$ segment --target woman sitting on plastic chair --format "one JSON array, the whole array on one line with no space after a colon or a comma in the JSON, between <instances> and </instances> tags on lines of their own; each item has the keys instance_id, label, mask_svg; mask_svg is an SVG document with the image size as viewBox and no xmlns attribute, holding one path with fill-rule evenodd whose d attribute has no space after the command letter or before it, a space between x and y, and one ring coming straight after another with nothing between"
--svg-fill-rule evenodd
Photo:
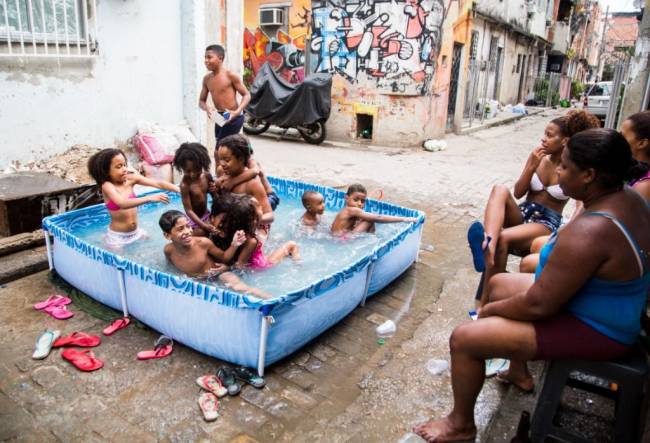
<instances>
[{"instance_id":1,"label":"woman sitting on plastic chair","mask_svg":"<svg viewBox=\"0 0 650 443\"><path fill-rule=\"evenodd\" d=\"M485 360L496 357L511 359L510 370L501 377L526 390L532 389L533 381L526 367L526 360L586 359L609 360L623 356L631 349L640 331L640 320L650 285L649 258L650 244L650 210L639 194L624 186L633 162L629 146L624 137L614 130L590 129L573 136L562 154L561 164L557 169L560 184L565 194L584 203L584 212L548 241L542 250L537 274L499 274L489 281L489 303L478 311L479 320L455 327L450 339L452 382L454 407L446 418L417 425L413 430L429 442L466 440L475 437L474 407L485 377Z\"/></svg>"}]
</instances>

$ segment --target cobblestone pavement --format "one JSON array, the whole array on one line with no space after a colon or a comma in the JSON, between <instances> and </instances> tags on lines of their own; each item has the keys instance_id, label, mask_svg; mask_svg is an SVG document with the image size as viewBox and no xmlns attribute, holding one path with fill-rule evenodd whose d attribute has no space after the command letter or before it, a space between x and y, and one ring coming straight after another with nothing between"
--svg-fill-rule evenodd
<instances>
[{"instance_id":1,"label":"cobblestone pavement","mask_svg":"<svg viewBox=\"0 0 650 443\"><path fill-rule=\"evenodd\" d=\"M67 333L80 330L98 335L106 323L72 307L75 317L65 322L56 322L33 310L31 305L54 290L45 271L14 282L0 289L0 440L31 441L326 441L416 441L407 431L416 422L448 412L451 402L449 371L434 376L425 368L429 359L448 359L448 337L454 326L466 320L477 278L472 269L464 238L467 222L479 216L493 183L513 184L530 150L535 147L552 112L523 119L512 125L488 129L468 136L449 136L447 151L438 152L372 147L337 148L319 147L261 136L252 139L256 156L268 173L305 181L343 187L352 182L362 182L370 188L383 188L386 200L423 209L428 215L419 261L398 280L302 350L267 369L267 387L260 391L246 386L240 396L223 400L220 419L212 423L203 422L196 401L200 390L193 382L198 376L214 372L219 362L178 344L169 358L146 362L135 360L137 351L149 348L158 334L150 330L132 326L108 338L94 352L107 363L102 370L88 374L78 372L55 351L43 362L30 359L35 338L44 328L57 326ZM480 396L477 420L483 435L505 392L491 380ZM398 332L383 345L378 344L374 328L389 317L398 323Z\"/></svg>"}]
</instances>

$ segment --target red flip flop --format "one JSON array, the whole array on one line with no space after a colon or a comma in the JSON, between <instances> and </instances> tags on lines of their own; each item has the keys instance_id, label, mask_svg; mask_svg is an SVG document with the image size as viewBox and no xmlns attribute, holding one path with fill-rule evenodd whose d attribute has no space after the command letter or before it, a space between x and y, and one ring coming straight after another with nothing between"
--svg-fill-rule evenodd
<instances>
[{"instance_id":1,"label":"red flip flop","mask_svg":"<svg viewBox=\"0 0 650 443\"><path fill-rule=\"evenodd\" d=\"M50 306L61 306L69 304L73 301L69 298L58 294L52 295L45 300L41 302L39 302L34 305L34 309L38 310L42 310Z\"/></svg>"},{"instance_id":2,"label":"red flip flop","mask_svg":"<svg viewBox=\"0 0 650 443\"><path fill-rule=\"evenodd\" d=\"M53 347L55 348L67 346L88 347L93 347L98 346L101 342L100 337L87 334L83 332L74 332L68 336L60 337L53 343Z\"/></svg>"},{"instance_id":3,"label":"red flip flop","mask_svg":"<svg viewBox=\"0 0 650 443\"><path fill-rule=\"evenodd\" d=\"M68 361L81 371L88 372L94 371L103 367L104 362L94 357L94 353L90 350L66 349L61 354L64 359Z\"/></svg>"},{"instance_id":4,"label":"red flip flop","mask_svg":"<svg viewBox=\"0 0 650 443\"><path fill-rule=\"evenodd\" d=\"M73 317L74 313L70 311L68 311L65 305L50 305L43 310L51 316L56 319L63 320Z\"/></svg>"},{"instance_id":5,"label":"red flip flop","mask_svg":"<svg viewBox=\"0 0 650 443\"><path fill-rule=\"evenodd\" d=\"M122 317L124 318L119 318L114 320L110 325L103 330L103 335L109 336L121 329L127 327L130 323L130 318L126 317Z\"/></svg>"},{"instance_id":6,"label":"red flip flop","mask_svg":"<svg viewBox=\"0 0 650 443\"><path fill-rule=\"evenodd\" d=\"M156 342L153 350L142 351L137 354L137 358L140 360L144 360L162 358L167 356L171 354L173 350L173 340L170 338L163 335Z\"/></svg>"}]
</instances>

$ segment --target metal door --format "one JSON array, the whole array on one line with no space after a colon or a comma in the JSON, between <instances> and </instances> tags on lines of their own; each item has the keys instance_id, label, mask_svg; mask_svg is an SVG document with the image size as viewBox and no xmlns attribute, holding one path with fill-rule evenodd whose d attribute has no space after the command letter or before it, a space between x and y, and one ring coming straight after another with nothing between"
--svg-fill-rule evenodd
<instances>
[{"instance_id":1,"label":"metal door","mask_svg":"<svg viewBox=\"0 0 650 443\"><path fill-rule=\"evenodd\" d=\"M451 71L448 100L447 119L447 127L451 127L453 123L456 107L460 68L463 44L458 43L454 43Z\"/></svg>"}]
</instances>

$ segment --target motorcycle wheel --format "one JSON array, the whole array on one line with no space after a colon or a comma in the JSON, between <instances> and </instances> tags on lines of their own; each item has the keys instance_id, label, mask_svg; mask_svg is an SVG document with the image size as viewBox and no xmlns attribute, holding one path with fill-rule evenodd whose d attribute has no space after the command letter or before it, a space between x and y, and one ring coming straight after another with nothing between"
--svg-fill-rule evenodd
<instances>
[{"instance_id":1,"label":"motorcycle wheel","mask_svg":"<svg viewBox=\"0 0 650 443\"><path fill-rule=\"evenodd\" d=\"M247 134L251 135L255 135L260 134L266 131L270 127L270 123L260 119L256 119L246 114L245 120L243 126L243 131Z\"/></svg>"},{"instance_id":2,"label":"motorcycle wheel","mask_svg":"<svg viewBox=\"0 0 650 443\"><path fill-rule=\"evenodd\" d=\"M326 136L326 129L324 121L320 120L310 125L302 126L298 126L297 129L303 138L307 143L314 144L321 144L325 140Z\"/></svg>"}]
</instances>

